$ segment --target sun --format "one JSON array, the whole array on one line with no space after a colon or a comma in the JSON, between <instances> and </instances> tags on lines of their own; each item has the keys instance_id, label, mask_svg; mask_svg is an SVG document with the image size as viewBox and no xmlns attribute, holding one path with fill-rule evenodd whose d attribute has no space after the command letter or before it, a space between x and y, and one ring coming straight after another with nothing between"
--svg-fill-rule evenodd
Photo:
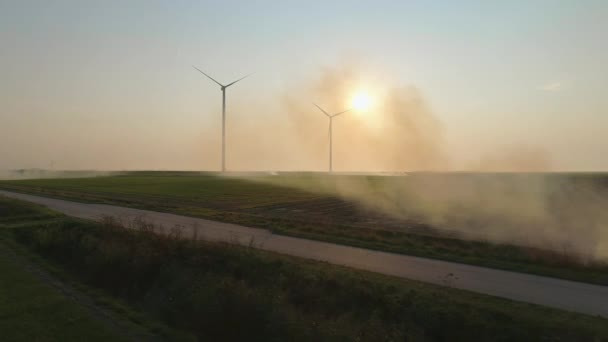
<instances>
[{"instance_id":1,"label":"sun","mask_svg":"<svg viewBox=\"0 0 608 342\"><path fill-rule=\"evenodd\" d=\"M362 112L369 110L373 103L372 97L365 91L358 91L352 96L351 100L351 104L352 108L358 111L364 111Z\"/></svg>"}]
</instances>

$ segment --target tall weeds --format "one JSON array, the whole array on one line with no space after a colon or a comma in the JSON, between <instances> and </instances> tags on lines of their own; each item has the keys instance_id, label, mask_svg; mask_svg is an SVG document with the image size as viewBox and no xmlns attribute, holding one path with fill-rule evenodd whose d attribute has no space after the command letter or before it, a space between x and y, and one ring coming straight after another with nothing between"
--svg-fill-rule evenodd
<instances>
[{"instance_id":1,"label":"tall weeds","mask_svg":"<svg viewBox=\"0 0 608 342\"><path fill-rule=\"evenodd\" d=\"M223 341L308 341L312 340L375 341L392 341L549 340L589 340L608 333L608 328L599 328L577 315L557 314L551 311L474 295L458 291L389 279L384 277L257 251L254 239L242 246L203 242L196 236L183 235L184 227L160 228L140 218L126 222L113 217L104 217L99 224L71 219L60 222L13 230L17 240L42 255L62 265L88 283L122 298L177 328L193 332L202 340Z\"/></svg>"}]
</instances>

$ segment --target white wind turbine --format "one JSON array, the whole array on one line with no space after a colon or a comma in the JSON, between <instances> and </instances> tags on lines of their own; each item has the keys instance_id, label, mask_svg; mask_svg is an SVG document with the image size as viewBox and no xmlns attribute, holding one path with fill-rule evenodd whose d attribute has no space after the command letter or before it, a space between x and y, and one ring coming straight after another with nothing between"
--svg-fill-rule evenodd
<instances>
[{"instance_id":1,"label":"white wind turbine","mask_svg":"<svg viewBox=\"0 0 608 342\"><path fill-rule=\"evenodd\" d=\"M226 111L226 88L227 88L236 83L251 75L249 74L228 84L224 85L214 79L210 76L205 73L201 70L194 66L192 67L217 84L221 87L222 95L222 164L221 171L224 172L226 171L225 162L225 133Z\"/></svg>"},{"instance_id":2,"label":"white wind turbine","mask_svg":"<svg viewBox=\"0 0 608 342\"><path fill-rule=\"evenodd\" d=\"M333 172L333 159L332 161L333 155L333 118L337 116L347 112L351 110L352 109L348 109L344 111L333 114L330 114L323 109L319 106L317 104L313 103L315 106L329 118L329 172Z\"/></svg>"}]
</instances>

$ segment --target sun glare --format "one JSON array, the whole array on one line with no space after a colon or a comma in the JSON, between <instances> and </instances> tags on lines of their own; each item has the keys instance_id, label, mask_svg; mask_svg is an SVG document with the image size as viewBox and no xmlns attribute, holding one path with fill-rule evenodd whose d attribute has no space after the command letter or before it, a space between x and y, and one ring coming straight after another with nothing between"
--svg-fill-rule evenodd
<instances>
[{"instance_id":1,"label":"sun glare","mask_svg":"<svg viewBox=\"0 0 608 342\"><path fill-rule=\"evenodd\" d=\"M354 109L358 111L367 111L372 105L372 99L367 92L363 91L358 91L360 92L355 93L353 97L352 96L351 104Z\"/></svg>"}]
</instances>

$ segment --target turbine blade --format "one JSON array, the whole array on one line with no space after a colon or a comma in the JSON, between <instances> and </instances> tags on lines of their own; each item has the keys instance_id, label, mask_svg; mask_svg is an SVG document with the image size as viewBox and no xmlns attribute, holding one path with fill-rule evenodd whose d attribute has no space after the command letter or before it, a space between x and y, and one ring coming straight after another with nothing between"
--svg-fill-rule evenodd
<instances>
[{"instance_id":1,"label":"turbine blade","mask_svg":"<svg viewBox=\"0 0 608 342\"><path fill-rule=\"evenodd\" d=\"M250 74L249 74L231 83L230 83L225 86L226 88L246 78L254 74L252 73Z\"/></svg>"},{"instance_id":2,"label":"turbine blade","mask_svg":"<svg viewBox=\"0 0 608 342\"><path fill-rule=\"evenodd\" d=\"M334 117L342 114L347 112L351 110L352 109L347 109L347 110L331 115L331 117Z\"/></svg>"},{"instance_id":3,"label":"turbine blade","mask_svg":"<svg viewBox=\"0 0 608 342\"><path fill-rule=\"evenodd\" d=\"M201 70L194 66L192 67L194 68L204 75L210 79L214 82L222 87L224 87L224 85L223 85L214 79L210 76L205 73Z\"/></svg>"},{"instance_id":4,"label":"turbine blade","mask_svg":"<svg viewBox=\"0 0 608 342\"><path fill-rule=\"evenodd\" d=\"M319 110L323 112L326 116L331 117L331 115L330 115L324 110L319 106L317 104L313 103L313 105L315 105Z\"/></svg>"}]
</instances>

